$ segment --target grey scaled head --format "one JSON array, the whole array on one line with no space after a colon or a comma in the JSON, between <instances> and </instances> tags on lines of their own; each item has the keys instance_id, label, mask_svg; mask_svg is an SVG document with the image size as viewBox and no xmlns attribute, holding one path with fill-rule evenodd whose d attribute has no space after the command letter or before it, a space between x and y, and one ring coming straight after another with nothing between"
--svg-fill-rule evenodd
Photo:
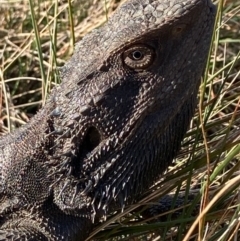
<instances>
[{"instance_id":1,"label":"grey scaled head","mask_svg":"<svg viewBox=\"0 0 240 241\"><path fill-rule=\"evenodd\" d=\"M112 200L118 199L123 206L127 199L132 200L155 181L170 163L178 151L181 141L188 126L196 105L196 98L201 76L205 66L212 34L215 14L215 7L206 0L177 0L173 1L163 0L132 0L123 5L116 12L106 25L88 35L77 45L75 54L62 70L62 92L56 100L56 104L61 110L61 116L54 118L55 126L70 134L61 143L61 148L69 149L69 153L63 157L64 166L68 181L61 181L55 191L56 195L63 197L57 204L63 209L74 207L82 207L88 203L96 204L95 208L105 208Z\"/></svg>"}]
</instances>

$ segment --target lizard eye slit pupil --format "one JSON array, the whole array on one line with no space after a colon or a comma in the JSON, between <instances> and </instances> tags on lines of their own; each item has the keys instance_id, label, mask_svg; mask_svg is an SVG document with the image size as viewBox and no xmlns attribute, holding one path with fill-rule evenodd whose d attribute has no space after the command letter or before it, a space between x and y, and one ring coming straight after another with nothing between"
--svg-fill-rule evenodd
<instances>
[{"instance_id":1,"label":"lizard eye slit pupil","mask_svg":"<svg viewBox=\"0 0 240 241\"><path fill-rule=\"evenodd\" d=\"M132 46L131 46L123 52L123 57L122 55L123 60L123 64L132 69L138 69L136 70L144 69L148 68L153 63L155 56L155 52L153 48L147 45L141 44L136 44Z\"/></svg>"},{"instance_id":2,"label":"lizard eye slit pupil","mask_svg":"<svg viewBox=\"0 0 240 241\"><path fill-rule=\"evenodd\" d=\"M137 50L133 52L132 55L133 59L138 60L142 59L144 56L142 52L138 50Z\"/></svg>"}]
</instances>

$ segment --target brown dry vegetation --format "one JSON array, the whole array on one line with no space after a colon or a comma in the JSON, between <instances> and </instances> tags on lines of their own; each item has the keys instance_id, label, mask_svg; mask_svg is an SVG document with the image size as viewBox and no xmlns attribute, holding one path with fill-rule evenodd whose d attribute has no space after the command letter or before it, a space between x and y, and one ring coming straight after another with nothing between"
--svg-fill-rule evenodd
<instances>
[{"instance_id":1,"label":"brown dry vegetation","mask_svg":"<svg viewBox=\"0 0 240 241\"><path fill-rule=\"evenodd\" d=\"M50 90L54 84L59 83L56 67L62 66L72 53L74 48L75 40L78 41L88 32L104 23L107 19L107 15L111 13L117 6L119 1L113 1L83 0L73 1L71 5L71 12L67 1L32 1L33 5L34 18L41 47L38 47L32 21L32 15L29 3L28 1L0 1L0 79L3 83L0 94L1 94L0 111L2 114L0 131L5 133L25 123L32 114L43 105ZM41 52L39 57L39 48Z\"/></svg>"},{"instance_id":2,"label":"brown dry vegetation","mask_svg":"<svg viewBox=\"0 0 240 241\"><path fill-rule=\"evenodd\" d=\"M211 207L207 215L194 217L188 216L182 216L175 223L167 222L148 225L140 216L133 219L128 218L132 207L126 209L124 218L121 213L110 217L112 222L106 223L98 227L96 232L100 240L105 240L112 237L116 240L155 240L151 234L162 236L159 240L182 240L195 220L199 218L197 223L198 229L191 233L193 240L240 240L238 235L239 223L239 181L240 123L239 97L240 93L240 0L223 1L223 7L220 11L211 57L199 96L200 102L190 129L182 145L182 149L172 168L164 175L164 179L154 188L154 194L150 191L146 193L141 203L145 204L158 198L173 190L180 190L184 193L192 192L193 186L197 191L202 190L202 194L195 201L202 200L210 193L210 197L216 197L216 200L208 197L202 207L203 213ZM72 1L70 8L69 1L42 1L32 0L32 12L28 1L10 1L0 0L0 134L4 134L22 125L43 105L52 86L60 82L56 67L63 65L73 52L75 40L79 40L88 32L107 21L107 16L123 1L111 0L80 0ZM35 33L32 18L33 12L37 29Z\"/></svg>"}]
</instances>

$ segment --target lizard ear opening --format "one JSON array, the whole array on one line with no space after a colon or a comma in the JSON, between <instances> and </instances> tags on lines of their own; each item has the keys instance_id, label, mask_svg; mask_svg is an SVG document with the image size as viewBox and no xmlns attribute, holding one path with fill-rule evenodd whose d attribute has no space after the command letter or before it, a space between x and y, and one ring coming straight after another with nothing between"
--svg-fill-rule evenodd
<instances>
[{"instance_id":1,"label":"lizard ear opening","mask_svg":"<svg viewBox=\"0 0 240 241\"><path fill-rule=\"evenodd\" d=\"M81 145L81 149L82 147L84 151L85 152L89 153L90 152L98 146L101 141L101 136L98 130L94 127L90 127L87 132L83 141Z\"/></svg>"}]
</instances>

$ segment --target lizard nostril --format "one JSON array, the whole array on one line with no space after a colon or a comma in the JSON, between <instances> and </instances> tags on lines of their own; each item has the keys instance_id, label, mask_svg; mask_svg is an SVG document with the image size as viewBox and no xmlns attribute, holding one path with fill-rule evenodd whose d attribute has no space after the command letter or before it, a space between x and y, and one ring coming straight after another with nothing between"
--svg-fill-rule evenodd
<instances>
[{"instance_id":1,"label":"lizard nostril","mask_svg":"<svg viewBox=\"0 0 240 241\"><path fill-rule=\"evenodd\" d=\"M211 13L215 12L216 8L216 7L212 2L211 0L207 0L207 3L209 7L209 9Z\"/></svg>"}]
</instances>

